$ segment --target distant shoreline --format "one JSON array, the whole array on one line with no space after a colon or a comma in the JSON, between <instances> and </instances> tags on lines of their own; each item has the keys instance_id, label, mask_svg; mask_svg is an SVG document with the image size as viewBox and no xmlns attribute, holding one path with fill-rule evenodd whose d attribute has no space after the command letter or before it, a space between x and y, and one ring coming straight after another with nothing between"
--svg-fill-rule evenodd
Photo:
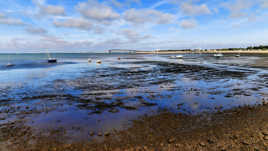
<instances>
[{"instance_id":1,"label":"distant shoreline","mask_svg":"<svg viewBox=\"0 0 268 151\"><path fill-rule=\"evenodd\" d=\"M217 53L228 54L268 54L268 50L247 50L249 51L241 50L236 50L224 51L218 50L216 51L210 50L206 51L157 51L159 52L153 51L137 51L136 54L213 54Z\"/></svg>"},{"instance_id":2,"label":"distant shoreline","mask_svg":"<svg viewBox=\"0 0 268 151\"><path fill-rule=\"evenodd\" d=\"M150 51L143 51L139 50L134 53L122 52L115 53L103 52L51 52L51 54L214 54L218 53L227 54L268 54L268 49L266 50L199 50L201 51L195 50L191 51L175 50L168 50ZM27 52L21 53L9 52L0 52L0 55L11 55L30 54L48 54L45 52Z\"/></svg>"}]
</instances>

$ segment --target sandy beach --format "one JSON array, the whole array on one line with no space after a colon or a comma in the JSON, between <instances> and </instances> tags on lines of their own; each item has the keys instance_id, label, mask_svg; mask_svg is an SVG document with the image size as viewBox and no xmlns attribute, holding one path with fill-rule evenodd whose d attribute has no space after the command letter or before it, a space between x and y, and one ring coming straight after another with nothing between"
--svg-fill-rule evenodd
<instances>
[{"instance_id":1,"label":"sandy beach","mask_svg":"<svg viewBox=\"0 0 268 151\"><path fill-rule=\"evenodd\" d=\"M64 142L64 138L57 137L58 133L51 134L52 136L39 138L40 140L33 150L39 150L41 147L43 151L56 150L88 150L97 151L101 150L110 151L153 151L157 150L170 151L187 151L200 150L211 151L218 150L222 151L255 150L264 151L268 149L268 105L265 104L253 107L243 107L230 110L216 112L212 114L204 113L194 116L189 116L181 114L175 114L168 112L164 112L154 116L144 116L137 120L133 121L133 126L123 131L115 131L112 133L100 134L105 136L101 141L95 140L97 141L84 142L69 144ZM23 145L14 150L23 151L28 151L27 146Z\"/></svg>"}]
</instances>

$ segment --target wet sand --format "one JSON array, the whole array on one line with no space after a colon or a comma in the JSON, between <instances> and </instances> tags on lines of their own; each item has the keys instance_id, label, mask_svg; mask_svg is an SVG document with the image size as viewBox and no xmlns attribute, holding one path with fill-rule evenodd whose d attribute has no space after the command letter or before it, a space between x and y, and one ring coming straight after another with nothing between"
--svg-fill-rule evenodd
<instances>
[{"instance_id":1,"label":"wet sand","mask_svg":"<svg viewBox=\"0 0 268 151\"><path fill-rule=\"evenodd\" d=\"M18 100L2 96L0 112L0 151L44 151L57 150L61 151L70 150L97 150L178 150L235 150L268 150L268 110L267 99L268 77L263 63L264 58L253 59L253 61L237 64L236 59L230 57L214 60L216 59L208 57L204 59L215 64L192 64L191 60L184 63L176 61L155 61L132 57L126 61L122 60L117 66L100 68L86 72L83 76L69 80L59 79L53 81L52 85L47 84L45 89L35 95L24 93L17 95ZM63 86L68 92L72 89L71 94L62 89ZM240 58L241 62L245 58Z\"/></svg>"},{"instance_id":2,"label":"wet sand","mask_svg":"<svg viewBox=\"0 0 268 151\"><path fill-rule=\"evenodd\" d=\"M18 125L8 125L2 126L2 130L6 126L6 130L12 138L19 135L22 137L18 137L18 142L16 147L12 146L13 150L21 151L38 150L46 151L55 150L64 151L69 150L73 150L77 151L84 150L100 151L101 150L121 151L145 150L143 151L166 150L171 151L176 150L181 151L204 150L210 151L218 150L222 151L255 150L264 151L268 149L268 108L267 101L264 101L263 105L260 105L252 107L242 107L224 111L220 111L213 113L204 113L193 116L182 114L176 114L166 111L153 116L143 116L138 120L133 121L132 126L125 130L119 131L114 131L110 133L90 133L87 135L96 135L102 138L99 139L74 143L66 143L64 137L61 137L64 132L61 130L50 131L47 136L35 136L38 141L33 145L26 143L28 140L27 136L23 136L24 131L15 130Z\"/></svg>"}]
</instances>

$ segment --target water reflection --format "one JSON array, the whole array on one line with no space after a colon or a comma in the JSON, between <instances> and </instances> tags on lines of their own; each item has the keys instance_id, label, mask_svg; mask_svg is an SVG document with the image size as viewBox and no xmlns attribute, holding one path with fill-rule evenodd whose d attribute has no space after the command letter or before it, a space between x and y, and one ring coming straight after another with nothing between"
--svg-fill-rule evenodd
<instances>
[{"instance_id":1,"label":"water reflection","mask_svg":"<svg viewBox=\"0 0 268 151\"><path fill-rule=\"evenodd\" d=\"M145 114L153 114L161 110L167 109L173 112L177 112L189 114L196 114L205 111L211 112L230 108L243 105L251 105L260 103L267 94L268 85L267 80L268 75L266 70L246 67L256 58L250 58L246 62L244 57L238 58L242 60L240 66L233 65L240 62L235 58L223 58L217 60L208 56L186 56L181 60L168 59L169 57L164 55L150 56L122 55L120 61L114 56L101 56L102 64L97 64L93 62L89 64L85 58L71 60L75 63L54 66L46 68L39 68L6 70L2 70L0 76L0 112L1 116L0 124L23 120L26 125L36 129L34 131L45 131L49 129L61 128L66 130L66 135L71 136L76 139L88 139L88 135L89 131L103 132L126 127L129 121Z\"/></svg>"}]
</instances>

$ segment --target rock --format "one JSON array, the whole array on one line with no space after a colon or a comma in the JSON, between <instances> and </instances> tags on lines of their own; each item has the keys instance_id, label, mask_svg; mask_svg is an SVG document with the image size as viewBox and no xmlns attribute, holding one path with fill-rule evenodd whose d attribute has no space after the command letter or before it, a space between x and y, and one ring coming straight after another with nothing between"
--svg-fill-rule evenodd
<instances>
[{"instance_id":1,"label":"rock","mask_svg":"<svg viewBox=\"0 0 268 151\"><path fill-rule=\"evenodd\" d=\"M144 151L148 151L148 147L146 146L144 146L143 149Z\"/></svg>"},{"instance_id":2,"label":"rock","mask_svg":"<svg viewBox=\"0 0 268 151\"><path fill-rule=\"evenodd\" d=\"M205 147L207 145L203 142L201 142L198 144L202 147Z\"/></svg>"},{"instance_id":3,"label":"rock","mask_svg":"<svg viewBox=\"0 0 268 151\"><path fill-rule=\"evenodd\" d=\"M156 103L152 103L144 101L141 101L142 104L146 106L153 106L158 105Z\"/></svg>"},{"instance_id":4,"label":"rock","mask_svg":"<svg viewBox=\"0 0 268 151\"><path fill-rule=\"evenodd\" d=\"M209 144L212 144L216 142L216 141L212 139L209 139L207 140Z\"/></svg>"},{"instance_id":5,"label":"rock","mask_svg":"<svg viewBox=\"0 0 268 151\"><path fill-rule=\"evenodd\" d=\"M238 139L238 135L236 134L234 134L233 137L233 139Z\"/></svg>"},{"instance_id":6,"label":"rock","mask_svg":"<svg viewBox=\"0 0 268 151\"><path fill-rule=\"evenodd\" d=\"M180 148L181 146L181 144L175 144L176 149L177 148Z\"/></svg>"},{"instance_id":7,"label":"rock","mask_svg":"<svg viewBox=\"0 0 268 151\"><path fill-rule=\"evenodd\" d=\"M181 104L177 104L177 109L181 109L181 107L185 104L183 103L179 103Z\"/></svg>"},{"instance_id":8,"label":"rock","mask_svg":"<svg viewBox=\"0 0 268 151\"><path fill-rule=\"evenodd\" d=\"M109 132L105 132L104 136L105 135L106 136L110 136L110 133Z\"/></svg>"},{"instance_id":9,"label":"rock","mask_svg":"<svg viewBox=\"0 0 268 151\"><path fill-rule=\"evenodd\" d=\"M99 131L98 136L102 136L102 133L100 132Z\"/></svg>"},{"instance_id":10,"label":"rock","mask_svg":"<svg viewBox=\"0 0 268 151\"><path fill-rule=\"evenodd\" d=\"M96 134L94 132L90 132L89 134L90 136L94 136Z\"/></svg>"},{"instance_id":11,"label":"rock","mask_svg":"<svg viewBox=\"0 0 268 151\"><path fill-rule=\"evenodd\" d=\"M136 147L135 151L142 151L142 148L140 147Z\"/></svg>"},{"instance_id":12,"label":"rock","mask_svg":"<svg viewBox=\"0 0 268 151\"><path fill-rule=\"evenodd\" d=\"M266 136L268 135L268 131L267 130L263 130L265 131L262 131L262 134Z\"/></svg>"},{"instance_id":13,"label":"rock","mask_svg":"<svg viewBox=\"0 0 268 151\"><path fill-rule=\"evenodd\" d=\"M223 108L223 106L219 105L221 106L216 106L215 109L218 110L222 110Z\"/></svg>"},{"instance_id":14,"label":"rock","mask_svg":"<svg viewBox=\"0 0 268 151\"><path fill-rule=\"evenodd\" d=\"M170 138L168 141L169 145L170 144L175 142L175 138Z\"/></svg>"},{"instance_id":15,"label":"rock","mask_svg":"<svg viewBox=\"0 0 268 151\"><path fill-rule=\"evenodd\" d=\"M228 94L224 96L227 98L229 98L233 96L232 94Z\"/></svg>"},{"instance_id":16,"label":"rock","mask_svg":"<svg viewBox=\"0 0 268 151\"><path fill-rule=\"evenodd\" d=\"M246 145L250 145L251 144L248 140L244 140L243 142L242 140L242 144Z\"/></svg>"},{"instance_id":17,"label":"rock","mask_svg":"<svg viewBox=\"0 0 268 151\"><path fill-rule=\"evenodd\" d=\"M71 144L66 144L65 143L64 148L70 148L71 146Z\"/></svg>"},{"instance_id":18,"label":"rock","mask_svg":"<svg viewBox=\"0 0 268 151\"><path fill-rule=\"evenodd\" d=\"M260 151L260 149L256 147L255 146L254 151Z\"/></svg>"},{"instance_id":19,"label":"rock","mask_svg":"<svg viewBox=\"0 0 268 151\"><path fill-rule=\"evenodd\" d=\"M115 108L110 110L109 111L109 112L114 113L120 112L119 111L119 110Z\"/></svg>"},{"instance_id":20,"label":"rock","mask_svg":"<svg viewBox=\"0 0 268 151\"><path fill-rule=\"evenodd\" d=\"M268 136L264 136L263 140L264 138L264 140L268 140Z\"/></svg>"},{"instance_id":21,"label":"rock","mask_svg":"<svg viewBox=\"0 0 268 151\"><path fill-rule=\"evenodd\" d=\"M122 108L124 108L128 110L137 110L137 108L133 106L122 106Z\"/></svg>"}]
</instances>

